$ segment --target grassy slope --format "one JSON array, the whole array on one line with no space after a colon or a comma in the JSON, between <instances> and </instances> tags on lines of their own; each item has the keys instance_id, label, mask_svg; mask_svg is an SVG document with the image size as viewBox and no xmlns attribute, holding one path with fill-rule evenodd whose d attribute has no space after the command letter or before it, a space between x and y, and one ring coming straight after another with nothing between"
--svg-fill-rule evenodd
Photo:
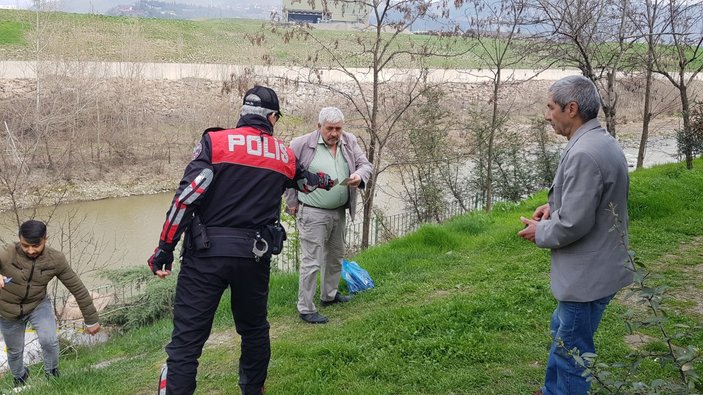
<instances>
[{"instance_id":1,"label":"grassy slope","mask_svg":"<svg viewBox=\"0 0 703 395\"><path fill-rule=\"evenodd\" d=\"M6 20L0 19L0 44L4 46L23 45L24 41L22 37L26 30L26 28L24 24L18 21L10 20Z\"/></svg>"},{"instance_id":2,"label":"grassy slope","mask_svg":"<svg viewBox=\"0 0 703 395\"><path fill-rule=\"evenodd\" d=\"M234 19L197 21L149 19L61 13L44 13L39 15L39 24L44 35L42 58L62 59L186 63L272 64L281 65L305 65L312 58L317 58L318 65L325 64L325 54L312 54L313 43L297 38L285 39L283 29L274 32L267 21ZM0 55L6 59L25 60L37 58L31 51L36 45L30 33L37 24L37 14L25 11L0 10L0 32L7 28L13 31L12 36L0 35ZM316 39L335 47L335 52L349 66L367 66L368 57L359 56L360 48L356 41L369 35L355 31L331 31L315 29ZM435 58L429 61L430 68L471 68L480 67L476 57L469 50L472 40L461 40L454 49L458 53L467 52L461 56L445 58ZM421 43L436 42L435 36L400 35L393 44L406 48L415 47ZM386 67L407 67L410 59L401 57Z\"/></svg>"},{"instance_id":3,"label":"grassy slope","mask_svg":"<svg viewBox=\"0 0 703 395\"><path fill-rule=\"evenodd\" d=\"M314 58L320 67L330 62L324 53L313 54L316 44L290 36L290 31L282 28L275 31L267 21L238 19L192 21L186 20L145 19L84 14L58 13L36 13L20 10L0 10L0 59L33 60L38 56L31 51L38 46L31 33L38 24L42 33L39 47L43 48L41 57L47 59L187 63L306 65ZM333 31L314 29L315 39L326 43L347 66L367 67L369 58L361 55L358 40L368 43L369 34L356 31ZM460 37L452 45L452 52L460 56L434 57L426 61L428 67L454 69L487 68L479 59L478 41ZM395 39L392 48L415 48L426 43L438 49L436 36L404 34ZM413 63L408 57L399 56L395 61L387 66L404 68ZM550 65L537 59L532 59L510 67L515 68L526 67L533 68L537 64ZM513 47L516 52L534 52L527 43L527 49ZM689 66L694 70L700 65L700 59ZM634 50L642 53L643 45L636 45ZM488 40L482 45L497 45ZM692 56L692 49L687 56Z\"/></svg>"},{"instance_id":4,"label":"grassy slope","mask_svg":"<svg viewBox=\"0 0 703 395\"><path fill-rule=\"evenodd\" d=\"M528 393L541 383L549 340L547 322L555 303L549 291L548 268L549 254L516 237L519 215L528 214L545 199L544 192L518 206L498 205L493 215L477 214L462 216L443 226L426 226L414 234L367 251L354 258L372 274L378 288L359 294L351 303L323 310L332 319L328 325L312 326L300 322L295 311L297 276L290 274L276 274L271 278L270 315L273 354L266 391L273 394L511 394ZM698 159L694 171L686 171L681 164L666 165L633 173L631 193L631 246L643 259L664 274L667 283L701 294L701 242L680 255L679 248L703 234L703 160ZM145 394L153 392L160 364L166 359L163 349L170 336L170 322L165 322L112 339L108 344L62 357L63 377L50 388L53 394ZM226 296L218 313L215 330L200 362L199 393L218 394L236 393L238 338L231 328ZM609 362L620 360L629 351L622 338L627 333L620 319L625 307L616 302L608 309L596 339L601 355ZM700 323L701 317L690 312L696 299L675 301L676 323ZM649 379L674 374L646 365ZM30 394L47 392L43 379L39 379ZM89 366L104 360L114 361L109 368L97 369ZM703 333L699 333L691 344L703 345ZM9 386L10 378L5 377L3 386ZM40 376L38 365L32 372Z\"/></svg>"}]
</instances>

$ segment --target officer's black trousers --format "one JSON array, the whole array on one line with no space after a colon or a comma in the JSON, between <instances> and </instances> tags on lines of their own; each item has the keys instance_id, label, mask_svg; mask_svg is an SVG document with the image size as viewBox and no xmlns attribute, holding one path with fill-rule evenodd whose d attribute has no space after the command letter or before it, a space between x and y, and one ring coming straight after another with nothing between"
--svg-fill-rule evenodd
<instances>
[{"instance_id":1,"label":"officer's black trousers","mask_svg":"<svg viewBox=\"0 0 703 395\"><path fill-rule=\"evenodd\" d=\"M239 385L244 394L261 394L266 377L270 356L269 324L267 320L267 305L270 268L270 259L263 259L257 263L255 259L223 257L192 257L186 252L178 278L175 299L172 340L166 347L168 358L167 395L191 394L195 391L198 362L204 344L209 337L215 312L224 291L227 287L231 287L231 306L236 329L241 337L241 354L239 364ZM223 393L233 393L231 388L222 388Z\"/></svg>"}]
</instances>

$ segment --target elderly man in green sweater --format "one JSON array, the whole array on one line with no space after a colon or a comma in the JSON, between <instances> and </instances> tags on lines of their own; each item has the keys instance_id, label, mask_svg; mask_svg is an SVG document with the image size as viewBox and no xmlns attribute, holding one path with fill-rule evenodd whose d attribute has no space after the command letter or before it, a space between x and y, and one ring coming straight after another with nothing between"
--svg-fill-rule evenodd
<instances>
[{"instance_id":1,"label":"elderly man in green sweater","mask_svg":"<svg viewBox=\"0 0 703 395\"><path fill-rule=\"evenodd\" d=\"M21 225L19 231L19 242L9 244L0 249L0 329L7 347L8 363L16 386L23 386L30 375L24 365L23 358L26 326L28 321L36 331L43 355L44 370L47 377L58 376L59 345L56 320L52 304L47 295L47 285L56 276L74 296L82 313L85 323L85 332L92 335L99 332L98 314L89 292L75 272L70 267L65 257L61 252L46 246L47 236L46 225L42 222L30 219Z\"/></svg>"}]
</instances>

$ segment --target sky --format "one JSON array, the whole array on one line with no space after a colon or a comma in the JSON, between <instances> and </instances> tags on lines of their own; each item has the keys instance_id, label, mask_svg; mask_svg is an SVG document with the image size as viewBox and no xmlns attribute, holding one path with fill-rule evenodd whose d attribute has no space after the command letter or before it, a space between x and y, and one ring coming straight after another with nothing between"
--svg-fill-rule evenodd
<instances>
[{"instance_id":1,"label":"sky","mask_svg":"<svg viewBox=\"0 0 703 395\"><path fill-rule=\"evenodd\" d=\"M258 18L267 19L274 8L280 10L283 4L283 0L164 0L160 0L163 1L202 6L221 7L227 7L234 9L233 13L241 17L250 18ZM68 12L83 13L94 13L103 14L115 6L134 4L136 0L41 0L47 2L54 1L58 4L59 10ZM412 26L411 30L417 31L422 30L446 30L452 28L451 23L439 21L431 21L427 19L418 21ZM32 0L0 0L0 6L6 5L15 6L19 8L27 8L32 4ZM465 28L466 23L466 17L461 15L462 12L454 10L452 13L453 18ZM253 10L246 10L255 4L259 9Z\"/></svg>"},{"instance_id":2,"label":"sky","mask_svg":"<svg viewBox=\"0 0 703 395\"><path fill-rule=\"evenodd\" d=\"M61 10L70 12L85 13L103 13L112 8L118 5L126 5L133 4L136 0L59 0ZM236 8L248 6L252 4L252 0L161 0L163 1L205 6L210 6L217 7L228 6ZM16 6L19 8L27 8L32 4L32 0L0 0L0 6ZM256 0L256 4L267 9L272 7L281 8L283 0Z\"/></svg>"},{"instance_id":3,"label":"sky","mask_svg":"<svg viewBox=\"0 0 703 395\"><path fill-rule=\"evenodd\" d=\"M28 0L0 0L0 6L12 6L18 8L27 8L29 4L31 4L32 3Z\"/></svg>"}]
</instances>

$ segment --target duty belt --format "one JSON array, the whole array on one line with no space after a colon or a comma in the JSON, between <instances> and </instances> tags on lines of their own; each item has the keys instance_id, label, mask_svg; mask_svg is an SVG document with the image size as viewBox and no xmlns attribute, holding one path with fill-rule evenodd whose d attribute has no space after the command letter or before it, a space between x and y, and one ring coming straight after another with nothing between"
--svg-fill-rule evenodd
<instances>
[{"instance_id":1,"label":"duty belt","mask_svg":"<svg viewBox=\"0 0 703 395\"><path fill-rule=\"evenodd\" d=\"M211 246L211 242L210 238L221 236L252 240L252 247L251 252L257 261L267 253L269 249L269 244L262 236L260 231L250 229L226 227L209 227L199 224L198 234L194 235L195 238L199 237L203 247L208 250Z\"/></svg>"},{"instance_id":2,"label":"duty belt","mask_svg":"<svg viewBox=\"0 0 703 395\"><path fill-rule=\"evenodd\" d=\"M250 229L239 228L223 227L214 227L206 226L206 231L208 235L217 236L233 236L254 238L258 232L254 230Z\"/></svg>"}]
</instances>

